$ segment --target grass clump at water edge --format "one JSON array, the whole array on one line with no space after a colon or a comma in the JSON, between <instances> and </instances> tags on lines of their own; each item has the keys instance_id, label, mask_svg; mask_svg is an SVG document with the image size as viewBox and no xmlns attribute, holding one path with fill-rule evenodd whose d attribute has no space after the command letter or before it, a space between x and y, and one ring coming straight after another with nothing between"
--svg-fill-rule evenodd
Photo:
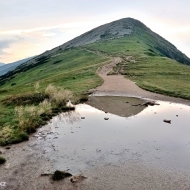
<instances>
[{"instance_id":1,"label":"grass clump at water edge","mask_svg":"<svg viewBox=\"0 0 190 190\"><path fill-rule=\"evenodd\" d=\"M72 106L72 109L69 107L67 105L68 100L74 100L74 97L71 91L67 90L63 88L54 86L55 85L49 84L51 85L48 85L44 92L42 92L46 95L43 97L48 97L38 104L36 105L31 104L32 102L29 103L32 105L16 106L15 105L14 112L16 121L16 125L12 126L10 125L4 126L0 132L0 145L5 145L20 142L24 140L28 140L29 138L28 134L35 132L38 127L44 125L50 119L55 115L63 111L67 111L71 110L75 109Z\"/></svg>"}]
</instances>

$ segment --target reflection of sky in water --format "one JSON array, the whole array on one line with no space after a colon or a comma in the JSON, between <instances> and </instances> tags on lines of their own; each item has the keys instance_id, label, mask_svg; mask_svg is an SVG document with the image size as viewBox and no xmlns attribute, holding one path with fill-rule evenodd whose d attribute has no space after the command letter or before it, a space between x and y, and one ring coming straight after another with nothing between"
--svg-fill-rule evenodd
<instances>
[{"instance_id":1,"label":"reflection of sky in water","mask_svg":"<svg viewBox=\"0 0 190 190\"><path fill-rule=\"evenodd\" d=\"M56 168L66 169L68 168L74 171L87 169L91 167L117 163L121 164L129 160L133 160L164 167L190 171L190 166L189 162L190 154L190 119L189 115L190 111L190 107L185 105L163 102L159 102L161 106L150 106L136 116L126 118L111 114L107 114L90 106L84 104L76 106L76 110L74 112L64 113L59 116L55 117L49 125L54 133L55 131L60 135L48 135L45 141L41 141L45 147L47 156L54 159ZM167 119L171 120L171 124L165 123L162 120ZM109 120L104 120L105 116L109 118ZM55 151L51 149L53 144ZM85 117L85 119L81 119L81 117Z\"/></svg>"}]
</instances>

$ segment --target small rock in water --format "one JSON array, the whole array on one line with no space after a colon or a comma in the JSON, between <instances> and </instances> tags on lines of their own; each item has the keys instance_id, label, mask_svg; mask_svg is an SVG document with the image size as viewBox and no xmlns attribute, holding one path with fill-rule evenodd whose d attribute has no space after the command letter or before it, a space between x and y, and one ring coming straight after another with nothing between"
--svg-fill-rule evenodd
<instances>
[{"instance_id":1,"label":"small rock in water","mask_svg":"<svg viewBox=\"0 0 190 190\"><path fill-rule=\"evenodd\" d=\"M104 120L109 120L109 118L104 118Z\"/></svg>"},{"instance_id":2,"label":"small rock in water","mask_svg":"<svg viewBox=\"0 0 190 190\"><path fill-rule=\"evenodd\" d=\"M164 119L163 121L167 123L170 123L171 125L171 120L168 120Z\"/></svg>"},{"instance_id":3,"label":"small rock in water","mask_svg":"<svg viewBox=\"0 0 190 190\"><path fill-rule=\"evenodd\" d=\"M142 106L150 106L148 105L152 106L157 105L161 105L153 101L149 101L144 103L143 102Z\"/></svg>"},{"instance_id":4,"label":"small rock in water","mask_svg":"<svg viewBox=\"0 0 190 190\"><path fill-rule=\"evenodd\" d=\"M56 170L52 176L52 180L57 180L55 181L59 180L69 177L70 177L73 175L69 173L68 172Z\"/></svg>"},{"instance_id":5,"label":"small rock in water","mask_svg":"<svg viewBox=\"0 0 190 190\"><path fill-rule=\"evenodd\" d=\"M129 101L126 101L126 103L129 103Z\"/></svg>"},{"instance_id":6,"label":"small rock in water","mask_svg":"<svg viewBox=\"0 0 190 190\"><path fill-rule=\"evenodd\" d=\"M81 117L81 119L85 119L85 117Z\"/></svg>"},{"instance_id":7,"label":"small rock in water","mask_svg":"<svg viewBox=\"0 0 190 190\"><path fill-rule=\"evenodd\" d=\"M178 117L178 115L175 116Z\"/></svg>"}]
</instances>

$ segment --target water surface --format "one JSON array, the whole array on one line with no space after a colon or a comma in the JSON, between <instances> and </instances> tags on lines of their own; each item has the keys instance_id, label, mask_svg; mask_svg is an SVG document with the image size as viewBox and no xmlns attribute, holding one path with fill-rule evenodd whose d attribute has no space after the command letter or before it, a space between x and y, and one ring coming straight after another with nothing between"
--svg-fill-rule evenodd
<instances>
[{"instance_id":1,"label":"water surface","mask_svg":"<svg viewBox=\"0 0 190 190\"><path fill-rule=\"evenodd\" d=\"M161 105L147 107L137 115L129 117L123 117L99 110L86 104L80 104L76 106L76 110L68 113L63 113L56 117L54 117L48 125L40 129L39 133L43 135L44 133L44 138L38 137L37 147L44 148L44 153L48 158L52 159L55 168L64 170L68 169L72 172L78 172L98 166L102 166L118 164L120 165L130 161L135 161L167 169L171 169L190 172L190 107L185 105L159 101L157 102ZM165 119L171 120L171 125L162 121ZM104 118L109 118L109 120L105 120ZM85 117L85 119L81 119L81 117Z\"/></svg>"}]
</instances>

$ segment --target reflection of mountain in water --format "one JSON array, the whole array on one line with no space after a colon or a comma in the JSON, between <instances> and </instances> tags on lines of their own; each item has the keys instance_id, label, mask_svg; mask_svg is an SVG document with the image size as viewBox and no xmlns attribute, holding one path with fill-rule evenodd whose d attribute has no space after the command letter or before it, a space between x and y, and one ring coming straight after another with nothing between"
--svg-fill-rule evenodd
<instances>
[{"instance_id":1,"label":"reflection of mountain in water","mask_svg":"<svg viewBox=\"0 0 190 190\"><path fill-rule=\"evenodd\" d=\"M56 126L58 127L60 123L64 123L71 124L71 125L75 123L76 122L80 121L80 114L76 111L71 111L63 113L62 113L57 116L58 117L53 118L53 121L52 122L55 128Z\"/></svg>"}]
</instances>

